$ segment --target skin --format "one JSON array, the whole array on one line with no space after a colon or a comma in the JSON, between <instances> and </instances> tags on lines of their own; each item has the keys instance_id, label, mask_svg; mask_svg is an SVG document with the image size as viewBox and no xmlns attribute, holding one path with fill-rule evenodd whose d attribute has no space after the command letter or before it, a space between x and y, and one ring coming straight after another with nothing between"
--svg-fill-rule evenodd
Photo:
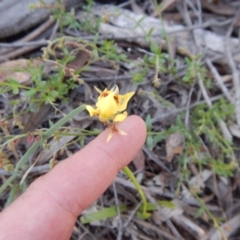
<instances>
[{"instance_id":1,"label":"skin","mask_svg":"<svg viewBox=\"0 0 240 240\"><path fill-rule=\"evenodd\" d=\"M132 116L127 118L124 122L118 123L117 127L129 135L123 136L118 134L114 134L112 139L106 144L109 129L107 129L80 151L76 153L64 161L60 162L53 170L36 180L29 186L28 190L17 199L0 214L0 240L13 240L17 239L32 240L49 239L54 240L69 239L77 217L104 192L114 179L117 173L133 159L144 143L146 136L146 126L142 119L136 116Z\"/></svg>"}]
</instances>

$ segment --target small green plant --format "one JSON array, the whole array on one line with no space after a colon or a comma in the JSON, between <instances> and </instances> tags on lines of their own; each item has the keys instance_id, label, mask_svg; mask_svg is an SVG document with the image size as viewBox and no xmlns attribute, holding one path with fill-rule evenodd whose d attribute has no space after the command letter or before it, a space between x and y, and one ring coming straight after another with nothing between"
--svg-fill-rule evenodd
<instances>
[{"instance_id":1,"label":"small green plant","mask_svg":"<svg viewBox=\"0 0 240 240\"><path fill-rule=\"evenodd\" d=\"M194 82L197 76L197 74L200 74L201 78L205 80L206 78L206 69L204 65L201 61L201 56L196 56L189 58L187 57L185 58L186 68L184 77L182 79L184 83L191 84ZM208 80L208 86L206 87L210 88L212 86L209 86L210 82Z\"/></svg>"},{"instance_id":2,"label":"small green plant","mask_svg":"<svg viewBox=\"0 0 240 240\"><path fill-rule=\"evenodd\" d=\"M149 68L145 66L143 68L139 68L141 69L137 72L133 72L131 73L132 77L133 84L134 83L143 83L145 80L149 72Z\"/></svg>"},{"instance_id":3,"label":"small green plant","mask_svg":"<svg viewBox=\"0 0 240 240\"><path fill-rule=\"evenodd\" d=\"M86 12L90 13L91 11L92 6L94 5L94 1L92 0L87 0L86 3L87 1L87 5L83 6L83 8Z\"/></svg>"},{"instance_id":4,"label":"small green plant","mask_svg":"<svg viewBox=\"0 0 240 240\"><path fill-rule=\"evenodd\" d=\"M145 59L144 59L148 64L149 67L152 67L156 69L156 73L161 72L166 72L167 66L166 68L166 63L168 54L167 53L163 53L160 47L156 43L152 42L150 44L150 50L152 54L150 55Z\"/></svg>"},{"instance_id":5,"label":"small green plant","mask_svg":"<svg viewBox=\"0 0 240 240\"><path fill-rule=\"evenodd\" d=\"M231 177L236 165L234 162L234 159L232 159L233 153L233 148L232 143L227 140L220 134L220 130L218 126L218 117L220 116L224 119L233 117L233 106L222 99L215 103L211 109L207 109L205 105L201 105L194 109L191 117L192 121L192 125L190 130L188 134L185 133L186 141L185 152L182 159L180 162L184 168L184 171L186 171L186 165L183 159L188 159L189 163L195 163L199 166L199 170L202 171L203 166L208 166L218 175ZM207 147L202 143L207 141ZM187 173L186 180L187 180L189 176Z\"/></svg>"},{"instance_id":6,"label":"small green plant","mask_svg":"<svg viewBox=\"0 0 240 240\"><path fill-rule=\"evenodd\" d=\"M232 143L227 140L219 133L220 131L218 124L218 118L220 117L225 120L230 119L234 117L234 107L223 99L218 100L210 110L204 104L200 105L193 110L191 117L191 128L186 129L181 119L181 116L177 116L175 124L165 131L159 132L152 132L152 127L149 114L146 119L146 123L148 131L148 138L152 140L147 140L147 146L151 149L156 144L166 138L166 136L175 132L180 132L184 136L186 140L184 153L179 157L178 161L181 172L182 181L188 181L191 173L188 168L188 163L197 164L200 173L205 166L211 168L216 175L228 177L231 177L237 166L233 157L234 156ZM203 142L208 142L206 147Z\"/></svg>"},{"instance_id":7,"label":"small green plant","mask_svg":"<svg viewBox=\"0 0 240 240\"><path fill-rule=\"evenodd\" d=\"M14 94L18 94L21 89L22 94L25 98L25 102L26 101L30 103L30 108L38 107L42 104L52 104L58 99L65 101L67 101L67 93L72 89L76 87L77 85L73 78L69 78L66 82L64 79L64 73L62 68L58 68L55 74L49 75L47 76L43 71L43 67L29 67L27 70L30 74L32 82L32 86L25 86L21 84L16 80L11 78L6 82L0 82L1 89L1 93L12 91ZM20 100L17 104L21 104Z\"/></svg>"},{"instance_id":8,"label":"small green plant","mask_svg":"<svg viewBox=\"0 0 240 240\"><path fill-rule=\"evenodd\" d=\"M119 53L119 50L117 46L114 41L108 40L104 40L101 47L100 48L101 53L102 51L103 56L102 58L107 60L113 60L117 62L124 61L128 60L127 59L127 56L125 54L121 53Z\"/></svg>"}]
</instances>

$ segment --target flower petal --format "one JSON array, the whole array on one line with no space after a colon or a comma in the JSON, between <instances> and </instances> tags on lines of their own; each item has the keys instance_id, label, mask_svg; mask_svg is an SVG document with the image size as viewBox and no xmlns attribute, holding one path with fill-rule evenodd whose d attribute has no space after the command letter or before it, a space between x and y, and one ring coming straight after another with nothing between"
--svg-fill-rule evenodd
<instances>
[{"instance_id":1,"label":"flower petal","mask_svg":"<svg viewBox=\"0 0 240 240\"><path fill-rule=\"evenodd\" d=\"M114 132L122 135L126 135L128 134L121 130L116 127L115 123L120 122L125 120L128 114L125 110L130 99L135 93L136 92L130 92L124 95L119 95L119 89L117 85L114 86L109 90L106 88L102 91L96 87L95 88L99 95L96 104L95 108L89 105L86 105L86 110L89 112L90 116L97 116L101 122L105 123L106 124L110 127L109 136L108 134L107 143L113 136Z\"/></svg>"},{"instance_id":2,"label":"flower petal","mask_svg":"<svg viewBox=\"0 0 240 240\"><path fill-rule=\"evenodd\" d=\"M118 110L119 112L124 111L127 107L127 105L130 99L135 93L136 92L130 92L124 95L118 95L119 102L118 105Z\"/></svg>"},{"instance_id":3,"label":"flower petal","mask_svg":"<svg viewBox=\"0 0 240 240\"><path fill-rule=\"evenodd\" d=\"M99 111L99 115L100 114L102 118L109 119L113 118L118 111L118 106L114 98L115 94L114 92L111 92L109 95L103 98L98 101L97 100L96 106Z\"/></svg>"},{"instance_id":4,"label":"flower petal","mask_svg":"<svg viewBox=\"0 0 240 240\"><path fill-rule=\"evenodd\" d=\"M102 123L106 123L110 120L112 119L108 118L105 118L100 115L99 116L99 121L104 122Z\"/></svg>"},{"instance_id":5,"label":"flower petal","mask_svg":"<svg viewBox=\"0 0 240 240\"><path fill-rule=\"evenodd\" d=\"M120 114L117 114L113 120L115 122L120 122L125 120L127 116L128 115L126 111Z\"/></svg>"},{"instance_id":6,"label":"flower petal","mask_svg":"<svg viewBox=\"0 0 240 240\"><path fill-rule=\"evenodd\" d=\"M119 94L119 89L117 85L114 85L113 88L110 89L111 92L116 92L114 93Z\"/></svg>"},{"instance_id":7,"label":"flower petal","mask_svg":"<svg viewBox=\"0 0 240 240\"><path fill-rule=\"evenodd\" d=\"M86 105L86 110L88 111L90 116L98 116L99 112L99 111L95 109L91 106L90 105Z\"/></svg>"},{"instance_id":8,"label":"flower petal","mask_svg":"<svg viewBox=\"0 0 240 240\"><path fill-rule=\"evenodd\" d=\"M95 86L94 85L95 90L100 94L103 92Z\"/></svg>"}]
</instances>

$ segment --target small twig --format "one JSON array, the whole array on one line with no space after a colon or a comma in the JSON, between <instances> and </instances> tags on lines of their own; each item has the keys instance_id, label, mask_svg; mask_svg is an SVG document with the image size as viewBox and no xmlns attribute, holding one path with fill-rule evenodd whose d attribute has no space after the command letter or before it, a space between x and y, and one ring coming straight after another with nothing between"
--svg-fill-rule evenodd
<instances>
[{"instance_id":1,"label":"small twig","mask_svg":"<svg viewBox=\"0 0 240 240\"><path fill-rule=\"evenodd\" d=\"M149 158L153 161L160 167L170 174L172 176L176 176L161 162L162 161L158 159L146 146L143 146L143 151L147 154Z\"/></svg>"},{"instance_id":2,"label":"small twig","mask_svg":"<svg viewBox=\"0 0 240 240\"><path fill-rule=\"evenodd\" d=\"M191 19L190 14L189 16L188 6L186 6L190 4L189 3L187 0L184 0L183 3L183 9L184 13L183 11L183 16L182 16L188 26L192 26L193 25Z\"/></svg>"},{"instance_id":3,"label":"small twig","mask_svg":"<svg viewBox=\"0 0 240 240\"><path fill-rule=\"evenodd\" d=\"M195 84L193 84L189 92L188 97L186 108L185 121L185 126L187 130L189 126L189 119L190 109L190 105L192 94L194 90Z\"/></svg>"},{"instance_id":4,"label":"small twig","mask_svg":"<svg viewBox=\"0 0 240 240\"><path fill-rule=\"evenodd\" d=\"M218 123L223 135L228 141L232 142L232 136L226 125L226 123L218 116L216 116ZM211 108L212 108L212 104L211 100L208 95L205 87L203 83L203 79L202 81L201 77L199 73L197 74L198 82L198 83L204 98L207 103L208 107ZM214 114L217 115L217 113Z\"/></svg>"},{"instance_id":5,"label":"small twig","mask_svg":"<svg viewBox=\"0 0 240 240\"><path fill-rule=\"evenodd\" d=\"M141 206L142 204L143 203L139 202L136 207L135 207L133 211L132 210L128 218L124 224L123 227L124 230L129 224L132 220L134 216Z\"/></svg>"},{"instance_id":6,"label":"small twig","mask_svg":"<svg viewBox=\"0 0 240 240\"><path fill-rule=\"evenodd\" d=\"M49 40L52 40L56 34L59 27L59 20L58 20L55 25L52 32L50 38L49 36Z\"/></svg>"},{"instance_id":7,"label":"small twig","mask_svg":"<svg viewBox=\"0 0 240 240\"><path fill-rule=\"evenodd\" d=\"M14 44L20 42L21 42L21 43L30 41L36 38L52 25L54 22L54 20L52 19L50 19L48 20L39 27L29 34L22 38L17 41L14 42ZM7 49L0 49L0 55L6 54L9 53L9 52L15 50L13 49L5 48Z\"/></svg>"},{"instance_id":8,"label":"small twig","mask_svg":"<svg viewBox=\"0 0 240 240\"><path fill-rule=\"evenodd\" d=\"M211 100L208 95L202 79L199 73L197 75L198 80L198 84L202 93L203 97L205 100L209 108L213 107L212 106L212 104Z\"/></svg>"},{"instance_id":9,"label":"small twig","mask_svg":"<svg viewBox=\"0 0 240 240\"><path fill-rule=\"evenodd\" d=\"M30 173L36 173L45 172L49 171L49 164L43 164L45 165L34 166L30 171ZM0 176L9 176L13 174L10 172L8 172L4 171L6 170L0 169Z\"/></svg>"},{"instance_id":10,"label":"small twig","mask_svg":"<svg viewBox=\"0 0 240 240\"><path fill-rule=\"evenodd\" d=\"M152 123L155 123L159 121L163 120L167 118L172 117L172 115L176 115L181 113L187 110L189 108L187 107L182 107L184 108L176 109L173 111L166 114L160 115L153 118L152 119ZM199 101L189 106L190 109L192 109L199 105L204 104L206 104L206 100L202 100L204 101ZM211 102L217 101L218 100L223 97L222 93L221 95L215 96L211 98L210 97Z\"/></svg>"},{"instance_id":11,"label":"small twig","mask_svg":"<svg viewBox=\"0 0 240 240\"><path fill-rule=\"evenodd\" d=\"M0 47L11 48L25 47L34 46L43 46L48 45L48 41L44 40L37 40L39 41L23 42L19 42L21 41L10 43L0 43Z\"/></svg>"},{"instance_id":12,"label":"small twig","mask_svg":"<svg viewBox=\"0 0 240 240\"><path fill-rule=\"evenodd\" d=\"M39 48L39 46L31 46L27 47L24 47L8 53L2 56L1 57L0 61L1 63L3 59L4 61L12 59L24 54L25 54L32 51L32 50L36 50L35 49Z\"/></svg>"},{"instance_id":13,"label":"small twig","mask_svg":"<svg viewBox=\"0 0 240 240\"><path fill-rule=\"evenodd\" d=\"M196 0L196 3L198 10L197 14L198 18L198 22L200 26L202 23L202 18L203 20L202 13L202 8L201 1L200 0Z\"/></svg>"},{"instance_id":14,"label":"small twig","mask_svg":"<svg viewBox=\"0 0 240 240\"><path fill-rule=\"evenodd\" d=\"M22 42L27 42L37 38L39 36L43 33L50 27L54 24L55 20L51 18L49 18L49 19L33 31L24 37L17 41Z\"/></svg>"},{"instance_id":15,"label":"small twig","mask_svg":"<svg viewBox=\"0 0 240 240\"><path fill-rule=\"evenodd\" d=\"M4 49L0 50L1 56L0 61L1 62L2 62L1 60L6 60L15 58L20 55L24 54L30 51L34 50L40 46L42 46L46 44L41 45L37 45L37 46L33 44L35 46L33 46L30 44L23 48L15 50L11 49ZM12 44L16 44L21 43L21 46L23 46L23 44L36 38L49 28L55 21L51 18L44 23L38 28L32 32L30 34L15 42ZM9 51L9 50L13 50L14 51ZM45 40L40 40L43 41Z\"/></svg>"},{"instance_id":16,"label":"small twig","mask_svg":"<svg viewBox=\"0 0 240 240\"><path fill-rule=\"evenodd\" d=\"M236 120L239 127L240 125L240 86L239 73L237 69L236 64L233 59L230 48L231 44L230 43L230 36L233 30L233 26L236 20L237 16L239 16L240 10L238 10L232 23L227 33L226 38L226 52L228 60L229 65L233 74L233 83L235 92L234 101L235 108Z\"/></svg>"},{"instance_id":17,"label":"small twig","mask_svg":"<svg viewBox=\"0 0 240 240\"><path fill-rule=\"evenodd\" d=\"M145 191L143 192L148 192L152 194L154 194L158 196L167 198L172 199L178 199L189 205L191 205L199 207L199 204L195 199L191 198L193 199L186 198L188 197L177 196L171 193L167 192L162 189L158 187L145 187L141 185L141 188ZM133 183L125 179L118 177L116 177L115 180L118 183L124 186L133 189L137 190L136 189ZM210 209L209 205L208 208Z\"/></svg>"},{"instance_id":18,"label":"small twig","mask_svg":"<svg viewBox=\"0 0 240 240\"><path fill-rule=\"evenodd\" d=\"M134 240L139 240L137 239L146 240L152 240L152 238L150 238L142 234L137 230L136 231L133 227L129 227L127 230L127 233L128 231L130 235L131 233L131 239Z\"/></svg>"},{"instance_id":19,"label":"small twig","mask_svg":"<svg viewBox=\"0 0 240 240\"><path fill-rule=\"evenodd\" d=\"M188 27L173 29L175 30L170 30L168 31L168 35L172 35L177 34L183 32L189 32L189 31L201 28L207 28L211 26L223 26L228 25L232 21L231 19L227 19L227 20L220 22L218 22L214 20L210 20L202 24L198 25L186 26ZM112 34L106 34L106 35L98 37L98 40L103 40L107 39L112 40L120 40L144 38L146 37L145 35L139 36L120 36L122 37L115 36ZM79 33L76 33L70 30L66 29L64 29L64 33L71 36L76 37L81 37L81 39L86 40L93 40L97 37L95 36L83 36ZM151 37L162 37L162 34L152 34Z\"/></svg>"},{"instance_id":20,"label":"small twig","mask_svg":"<svg viewBox=\"0 0 240 240\"><path fill-rule=\"evenodd\" d=\"M234 102L234 101L225 85L224 84L224 83L220 75L215 67L210 60L210 59L207 58L205 61L206 61L206 63L214 76L215 79L218 85L221 89L223 93L229 102L233 104Z\"/></svg>"},{"instance_id":21,"label":"small twig","mask_svg":"<svg viewBox=\"0 0 240 240\"><path fill-rule=\"evenodd\" d=\"M118 80L126 80L124 79L128 80L132 79L132 76L128 75L122 75L118 76L104 77L94 77L88 78L90 77L86 78L82 77L83 80L87 82L95 82L108 81L112 81L113 79Z\"/></svg>"},{"instance_id":22,"label":"small twig","mask_svg":"<svg viewBox=\"0 0 240 240\"><path fill-rule=\"evenodd\" d=\"M188 15L190 19L190 15L188 9L189 8L193 11L194 15L198 17L198 22L201 17L201 14L200 16L199 12L195 6L192 0L185 0L183 1L187 2L188 7L187 5L186 8L186 12L188 12Z\"/></svg>"},{"instance_id":23,"label":"small twig","mask_svg":"<svg viewBox=\"0 0 240 240\"><path fill-rule=\"evenodd\" d=\"M146 196L149 201L155 206L158 212L163 219L163 221L165 221L168 226L172 231L175 237L179 240L183 240L182 236L179 233L168 217L166 215L162 209L160 207L154 198L147 192L146 191Z\"/></svg>"},{"instance_id":24,"label":"small twig","mask_svg":"<svg viewBox=\"0 0 240 240\"><path fill-rule=\"evenodd\" d=\"M91 240L97 240L97 239L89 230L89 229L82 224L81 221L76 220L78 221L77 222L81 228L85 231L85 233L90 235ZM78 239L78 240L85 239L87 239L82 237L82 236L86 234L82 234Z\"/></svg>"},{"instance_id":25,"label":"small twig","mask_svg":"<svg viewBox=\"0 0 240 240\"><path fill-rule=\"evenodd\" d=\"M193 238L190 239L203 239L203 238L206 234L206 233L203 228L200 227L198 223L196 223L191 219L188 218L183 215L179 216L180 215L176 215L172 217L172 221L174 221L174 224L179 226L182 230L182 228L187 232L192 235Z\"/></svg>"},{"instance_id":26,"label":"small twig","mask_svg":"<svg viewBox=\"0 0 240 240\"><path fill-rule=\"evenodd\" d=\"M120 206L119 203L118 197L116 189L116 185L114 181L113 184L112 182L114 196L115 202L116 207L118 216L118 233L117 240L121 240L122 239L123 231L123 225L121 217L121 214L119 206Z\"/></svg>"},{"instance_id":27,"label":"small twig","mask_svg":"<svg viewBox=\"0 0 240 240\"><path fill-rule=\"evenodd\" d=\"M235 216L228 221L223 224L222 224L220 228L215 230L213 234L210 230L210 232L207 237L203 239L205 240L209 240L208 239L214 240L225 239L227 240L239 227L240 218L240 214L239 214Z\"/></svg>"},{"instance_id":28,"label":"small twig","mask_svg":"<svg viewBox=\"0 0 240 240\"><path fill-rule=\"evenodd\" d=\"M218 203L220 207L223 219L224 218L226 218L227 217L224 211L224 208L222 202L222 197L219 192L218 182L217 177L215 172L213 171L212 175L212 179L213 187L215 191L213 191L213 192L217 198Z\"/></svg>"},{"instance_id":29,"label":"small twig","mask_svg":"<svg viewBox=\"0 0 240 240\"><path fill-rule=\"evenodd\" d=\"M140 220L136 218L134 218L133 221L138 224L142 225L148 229L156 232L158 235L163 236L167 239L172 240L176 240L178 239L168 233L155 226L152 224L145 221Z\"/></svg>"}]
</instances>

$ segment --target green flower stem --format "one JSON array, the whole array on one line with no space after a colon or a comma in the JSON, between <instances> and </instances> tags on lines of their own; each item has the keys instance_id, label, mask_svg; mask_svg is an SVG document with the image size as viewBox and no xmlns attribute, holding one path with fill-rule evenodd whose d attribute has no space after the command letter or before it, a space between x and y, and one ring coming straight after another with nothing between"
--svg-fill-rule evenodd
<instances>
[{"instance_id":1,"label":"green flower stem","mask_svg":"<svg viewBox=\"0 0 240 240\"><path fill-rule=\"evenodd\" d=\"M147 201L143 191L140 185L134 175L132 171L126 166L122 169L123 171L129 178L133 183L135 186L142 200L142 216L143 218L147 218L149 217L149 213L147 213Z\"/></svg>"},{"instance_id":2,"label":"green flower stem","mask_svg":"<svg viewBox=\"0 0 240 240\"><path fill-rule=\"evenodd\" d=\"M68 122L76 115L83 111L85 109L85 105L81 105L81 106L75 109L69 113L52 126L43 134L39 140L32 145L19 161L16 166L11 176L11 177L8 178L0 188L0 194L2 194L5 189L19 176L19 172L18 171L26 164L29 159L37 150L42 144L45 140L52 136L53 133L63 125Z\"/></svg>"}]
</instances>

